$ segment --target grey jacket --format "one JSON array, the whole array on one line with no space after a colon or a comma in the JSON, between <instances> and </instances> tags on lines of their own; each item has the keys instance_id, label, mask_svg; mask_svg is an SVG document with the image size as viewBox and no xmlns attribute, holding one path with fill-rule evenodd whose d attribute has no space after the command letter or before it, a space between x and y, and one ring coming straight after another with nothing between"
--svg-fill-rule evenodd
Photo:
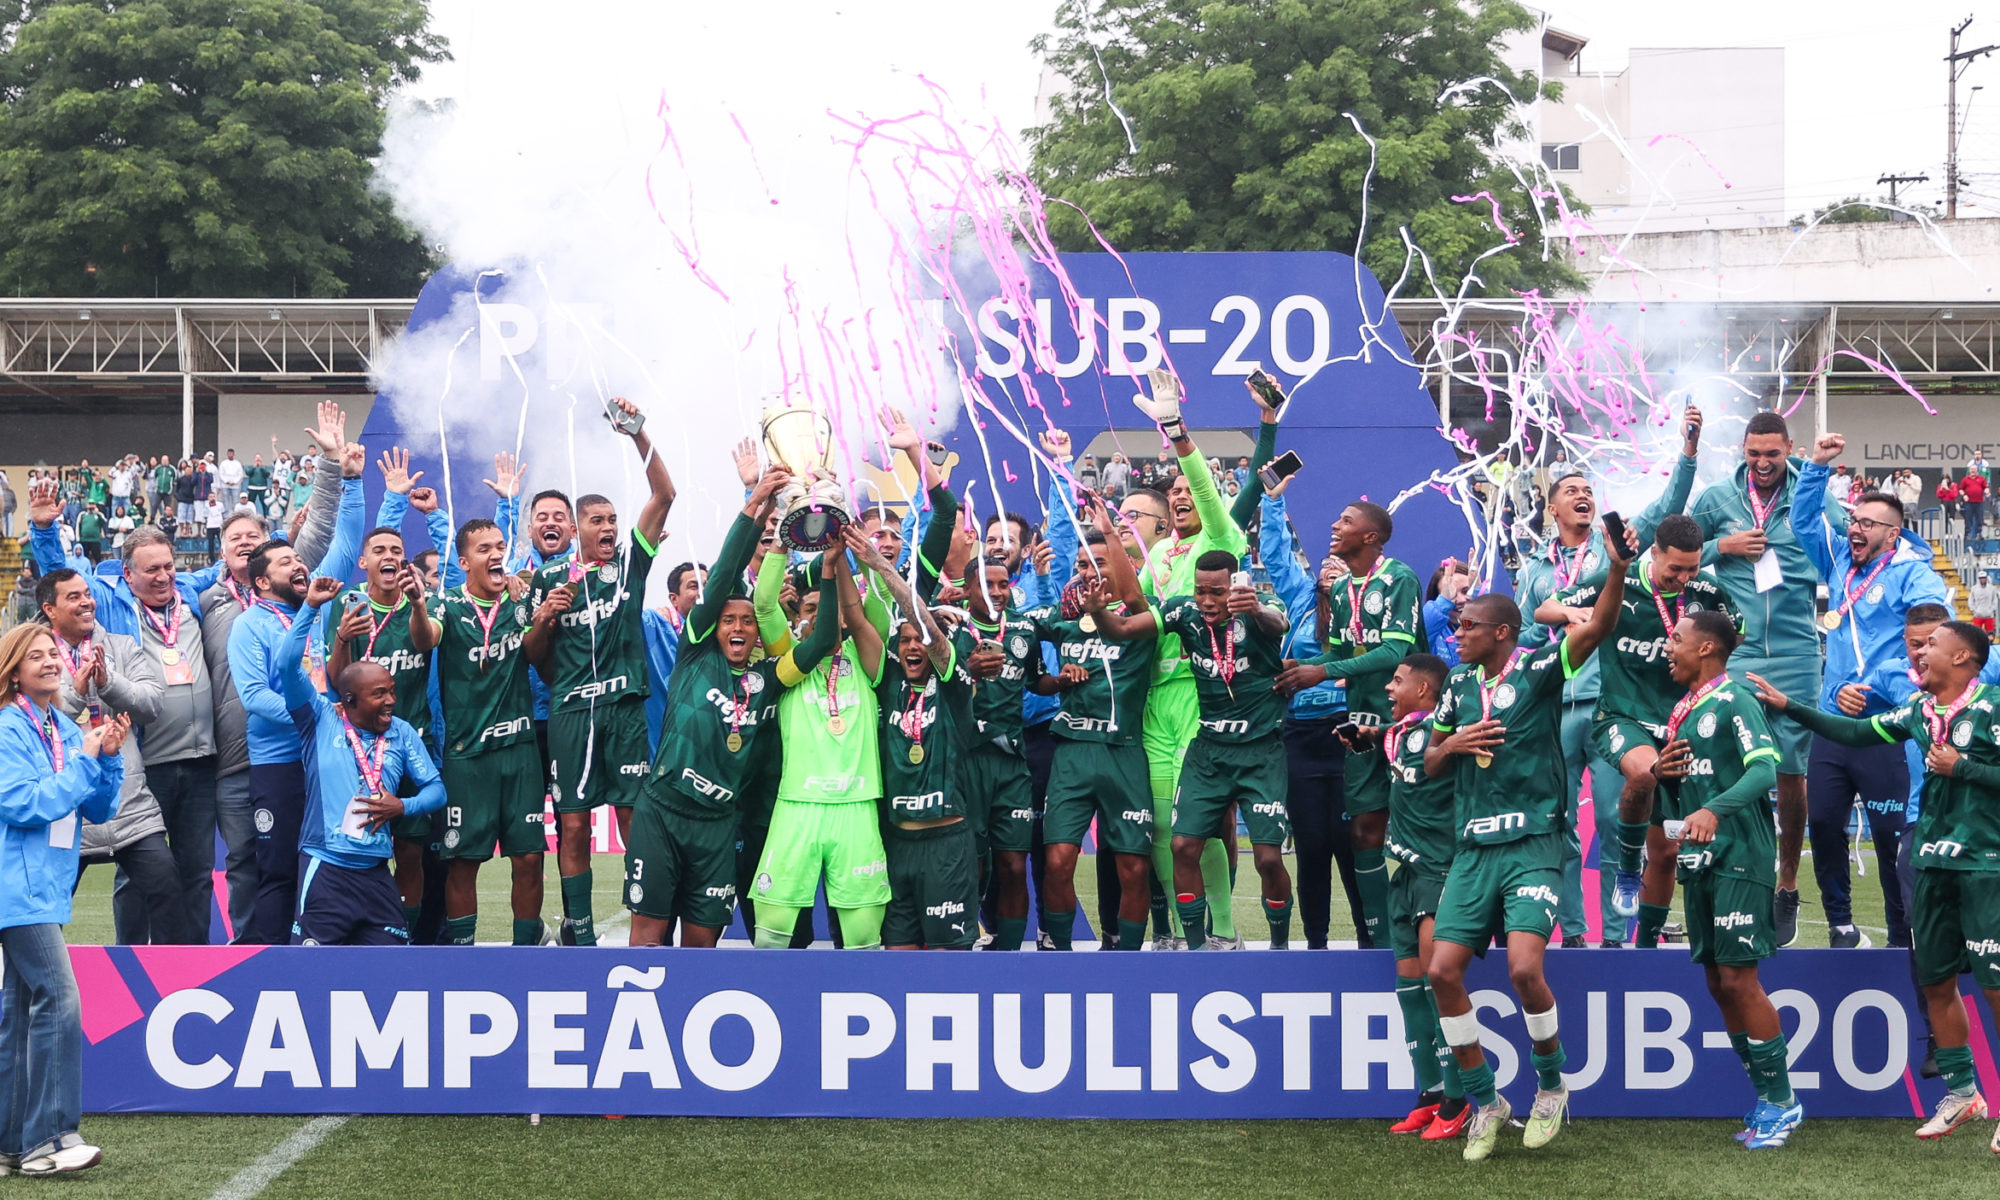
<instances>
[{"instance_id":1,"label":"grey jacket","mask_svg":"<svg viewBox=\"0 0 2000 1200\"><path fill-rule=\"evenodd\" d=\"M201 596L203 649L214 695L214 729L217 745L217 778L224 778L247 770L249 763L245 712L230 671L228 649L230 631L241 609L228 589L226 575ZM322 454L318 457L314 488L294 547L309 570L316 570L332 540L343 491L341 468L337 457Z\"/></svg>"},{"instance_id":2,"label":"grey jacket","mask_svg":"<svg viewBox=\"0 0 2000 1200\"><path fill-rule=\"evenodd\" d=\"M159 719L165 696L165 681L159 665L129 636L99 630L92 640L105 646L107 681L96 693L106 715L128 714L136 728ZM124 768L118 808L109 823L85 823L79 850L83 858L102 860L153 834L164 834L165 826L156 800L148 788L138 737L127 737L121 752ZM76 690L74 679L65 671L60 700L63 711L83 726L88 728L87 698Z\"/></svg>"}]
</instances>

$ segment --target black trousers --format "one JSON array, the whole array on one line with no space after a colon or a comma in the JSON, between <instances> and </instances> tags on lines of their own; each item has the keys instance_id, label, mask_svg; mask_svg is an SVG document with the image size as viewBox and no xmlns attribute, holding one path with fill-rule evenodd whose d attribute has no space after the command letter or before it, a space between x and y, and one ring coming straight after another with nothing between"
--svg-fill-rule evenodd
<instances>
[{"instance_id":1,"label":"black trousers","mask_svg":"<svg viewBox=\"0 0 2000 1200\"><path fill-rule=\"evenodd\" d=\"M1331 731L1346 714L1308 720L1287 719L1281 736L1286 750L1288 778L1287 807L1293 828L1297 906L1308 948L1324 948L1329 937L1331 885L1336 865L1349 905L1357 941L1362 948L1372 947L1361 920L1361 907L1355 880L1350 819L1344 807L1344 762L1347 750Z\"/></svg>"}]
</instances>

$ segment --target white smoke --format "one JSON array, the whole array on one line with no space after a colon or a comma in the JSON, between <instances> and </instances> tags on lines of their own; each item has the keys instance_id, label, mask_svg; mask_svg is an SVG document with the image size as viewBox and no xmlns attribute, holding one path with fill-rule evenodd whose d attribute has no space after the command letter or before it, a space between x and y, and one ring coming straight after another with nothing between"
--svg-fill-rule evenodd
<instances>
[{"instance_id":1,"label":"white smoke","mask_svg":"<svg viewBox=\"0 0 2000 1200\"><path fill-rule=\"evenodd\" d=\"M758 414L769 397L809 398L833 410L843 469L881 453L877 407L896 404L929 431L949 427L959 408L957 377L921 302L923 248L949 229L966 189L984 187L1007 130L987 111L984 72L1033 70L1020 42L984 57L966 43L964 18L939 19L934 5L872 0L844 12L820 5L669 6L646 3L547 5L478 0L478 36L456 45L458 86L444 104L405 104L393 113L378 174L381 187L457 268L499 271L445 320L393 346L379 383L394 396L404 427L442 431L460 500L500 450L518 451L530 471L526 487L606 492L630 515L642 491L639 465L600 417L605 396L628 395L648 413L648 428L681 493L668 526L681 540L672 555L710 557L742 495L728 450L758 433ZM885 119L936 144L963 135L966 147L921 155L861 132Z\"/></svg>"}]
</instances>

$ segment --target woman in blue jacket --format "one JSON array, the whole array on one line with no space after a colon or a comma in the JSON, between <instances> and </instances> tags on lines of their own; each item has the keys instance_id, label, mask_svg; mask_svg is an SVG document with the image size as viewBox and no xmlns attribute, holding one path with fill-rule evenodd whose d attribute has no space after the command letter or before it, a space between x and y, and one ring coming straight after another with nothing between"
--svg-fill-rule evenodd
<instances>
[{"instance_id":1,"label":"woman in blue jacket","mask_svg":"<svg viewBox=\"0 0 2000 1200\"><path fill-rule=\"evenodd\" d=\"M0 978L0 1167L31 1176L81 1170L99 1162L102 1152L80 1138L82 1034L78 991L61 930L70 919L81 822L104 823L115 814L123 771L120 751L131 726L125 716L114 717L85 732L57 707L64 666L49 628L31 623L0 636L0 863L0 952L4 952L4 976Z\"/></svg>"}]
</instances>

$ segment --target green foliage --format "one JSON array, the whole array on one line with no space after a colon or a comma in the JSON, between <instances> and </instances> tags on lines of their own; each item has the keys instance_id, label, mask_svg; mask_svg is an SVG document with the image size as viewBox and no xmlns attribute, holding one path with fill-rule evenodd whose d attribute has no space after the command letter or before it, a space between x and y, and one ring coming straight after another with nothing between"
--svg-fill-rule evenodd
<instances>
[{"instance_id":1,"label":"green foliage","mask_svg":"<svg viewBox=\"0 0 2000 1200\"><path fill-rule=\"evenodd\" d=\"M1790 223L1796 227L1815 222L1825 224L1906 222L1914 219L1904 213L1881 207L1879 201L1867 200L1855 194L1818 207L1810 216L1795 216ZM1935 219L1942 216L1934 205L1900 202L1897 207L1918 212Z\"/></svg>"},{"instance_id":2,"label":"green foliage","mask_svg":"<svg viewBox=\"0 0 2000 1200\"><path fill-rule=\"evenodd\" d=\"M370 191L371 158L379 153L387 93L446 55L442 42L427 32L424 0L6 0L0 3L0 209L0 291L60 295L338 296L350 293L412 295L433 264L413 232L394 218L388 200Z\"/></svg>"},{"instance_id":3,"label":"green foliage","mask_svg":"<svg viewBox=\"0 0 2000 1200\"><path fill-rule=\"evenodd\" d=\"M1513 107L1498 86L1479 86L1439 102L1452 86L1489 76L1527 105L1545 90L1535 77L1511 72L1499 57L1502 36L1532 27L1528 13L1509 0L1467 4L1449 0L1064 0L1056 34L1033 45L1064 82L1047 124L1030 131L1035 180L1048 195L1076 204L1112 245L1120 250L1355 250L1365 193L1368 208L1363 260L1387 286L1404 270L1403 227L1430 258L1441 287L1454 292L1476 257L1503 241L1486 202L1455 203L1451 198L1490 191L1521 243L1477 265L1487 292L1570 286L1579 281L1558 253L1545 263L1530 196L1491 151L1497 134L1521 134ZM1099 249L1081 214L1052 205L1050 227L1064 250ZM1374 175L1369 183L1370 146L1345 115L1351 112L1378 147ZM1136 153L1105 95L1107 77L1116 106L1130 119ZM1429 294L1418 264L1405 294Z\"/></svg>"}]
</instances>

